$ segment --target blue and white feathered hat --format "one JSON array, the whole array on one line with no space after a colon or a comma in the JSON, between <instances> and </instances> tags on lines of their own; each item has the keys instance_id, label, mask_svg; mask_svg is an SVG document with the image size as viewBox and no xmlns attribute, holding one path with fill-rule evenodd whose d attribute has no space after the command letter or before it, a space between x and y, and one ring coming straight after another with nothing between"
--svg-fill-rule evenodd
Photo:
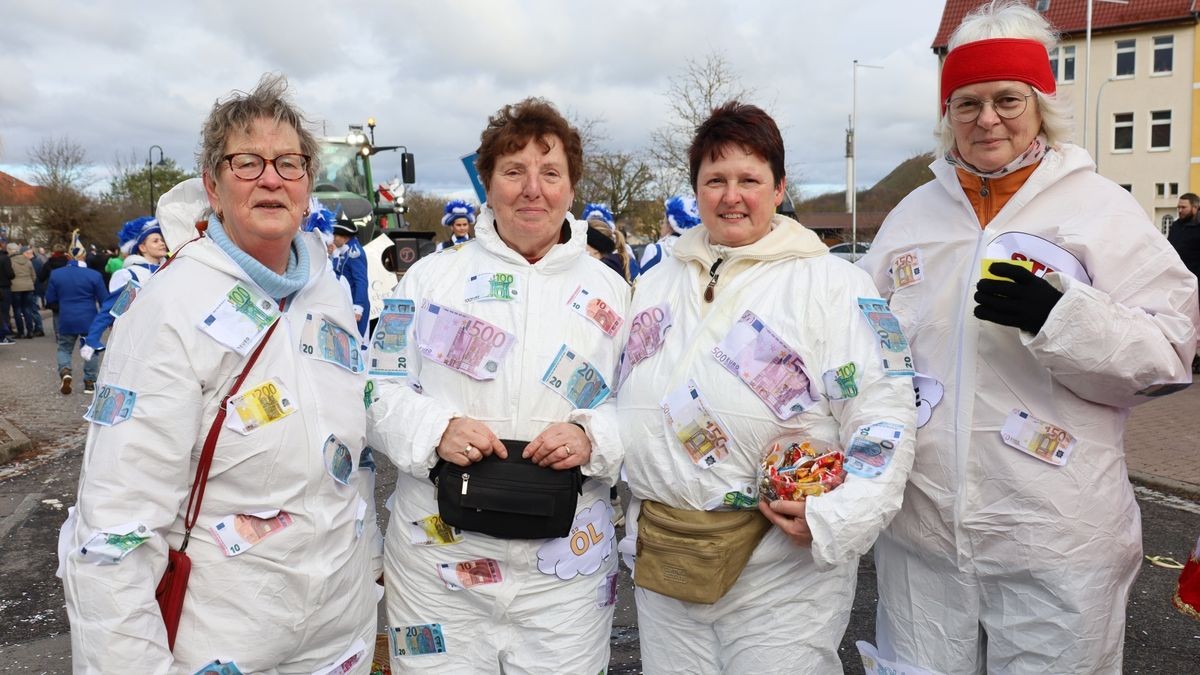
<instances>
[{"instance_id":1,"label":"blue and white feathered hat","mask_svg":"<svg viewBox=\"0 0 1200 675\"><path fill-rule=\"evenodd\" d=\"M474 225L476 212L474 207L469 203L463 200L452 200L445 205L445 214L441 221L443 226L450 227L454 221L460 218L465 218L470 225Z\"/></svg>"},{"instance_id":2,"label":"blue and white feathered hat","mask_svg":"<svg viewBox=\"0 0 1200 675\"><path fill-rule=\"evenodd\" d=\"M302 230L308 232L316 232L324 243L328 246L333 240L333 224L337 221L334 213L323 206L321 202L312 196L309 207L310 214L301 225Z\"/></svg>"},{"instance_id":3,"label":"blue and white feathered hat","mask_svg":"<svg viewBox=\"0 0 1200 675\"><path fill-rule=\"evenodd\" d=\"M150 235L156 233L161 234L161 229L157 219L152 216L144 216L126 222L118 232L118 238L121 252L127 255L133 254L138 246Z\"/></svg>"},{"instance_id":4,"label":"blue and white feathered hat","mask_svg":"<svg viewBox=\"0 0 1200 675\"><path fill-rule=\"evenodd\" d=\"M701 223L696 200L690 195L675 195L664 202L666 210L666 218L670 226L676 233L681 234Z\"/></svg>"},{"instance_id":5,"label":"blue and white feathered hat","mask_svg":"<svg viewBox=\"0 0 1200 675\"><path fill-rule=\"evenodd\" d=\"M606 203L586 203L581 214L581 220L587 221L592 220L600 220L606 223L610 230L615 230L615 219L612 212Z\"/></svg>"},{"instance_id":6,"label":"blue and white feathered hat","mask_svg":"<svg viewBox=\"0 0 1200 675\"><path fill-rule=\"evenodd\" d=\"M302 226L303 231L316 231L323 234L332 235L334 222L335 224L336 218L333 212L323 207L320 207L313 210Z\"/></svg>"}]
</instances>

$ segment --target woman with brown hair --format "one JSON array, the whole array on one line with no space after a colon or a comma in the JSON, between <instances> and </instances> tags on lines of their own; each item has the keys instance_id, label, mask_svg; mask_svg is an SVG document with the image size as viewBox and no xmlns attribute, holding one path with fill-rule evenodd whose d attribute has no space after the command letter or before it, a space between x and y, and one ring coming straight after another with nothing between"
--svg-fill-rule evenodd
<instances>
[{"instance_id":1,"label":"woman with brown hair","mask_svg":"<svg viewBox=\"0 0 1200 675\"><path fill-rule=\"evenodd\" d=\"M376 379L378 398L369 409L371 446L386 454L399 469L386 548L387 616L393 642L393 668L405 672L544 672L594 674L607 668L616 578L615 534L608 497L623 457L610 390L624 336L629 292L627 284L586 253L586 225L568 214L583 162L579 134L550 103L532 98L499 109L482 132L477 164L488 197L475 222L475 240L416 262L386 301L380 325L394 324L389 373ZM536 481L557 482L561 474L586 477L578 493L549 503L565 512L570 527L554 537L534 528L455 527L447 508L451 501L477 508L530 495L517 509L526 515L543 513ZM522 459L543 468L530 490L511 486L486 490L491 471ZM512 511L499 522L528 522ZM388 320L388 304L398 307L395 321ZM378 332L373 343L387 349ZM439 482L431 486L431 468Z\"/></svg>"},{"instance_id":2,"label":"woman with brown hair","mask_svg":"<svg viewBox=\"0 0 1200 675\"><path fill-rule=\"evenodd\" d=\"M717 108L698 128L689 151L690 173L702 223L680 236L671 253L636 288L618 406L626 457L626 477L634 500L627 516L630 535L620 548L636 552L634 576L643 663L649 673L825 673L842 671L837 649L849 619L858 560L897 509L911 462L914 417L910 371L881 361L877 335L859 308L877 293L868 276L831 254L814 232L775 212L785 190L783 141L775 121L760 108L734 101ZM759 492L759 467L777 439L786 433L826 447L862 448L874 464L824 494L799 501L769 498Z\"/></svg>"}]
</instances>

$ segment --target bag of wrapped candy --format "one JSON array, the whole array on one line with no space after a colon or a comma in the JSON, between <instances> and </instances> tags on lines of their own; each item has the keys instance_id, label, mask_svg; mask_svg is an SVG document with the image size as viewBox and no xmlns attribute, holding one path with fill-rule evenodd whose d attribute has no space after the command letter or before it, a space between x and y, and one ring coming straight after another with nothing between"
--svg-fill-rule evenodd
<instances>
[{"instance_id":1,"label":"bag of wrapped candy","mask_svg":"<svg viewBox=\"0 0 1200 675\"><path fill-rule=\"evenodd\" d=\"M843 483L846 475L843 450L835 444L823 441L792 435L778 438L773 442L763 458L760 468L759 492L761 500L768 501L779 499L798 501L808 496L817 496L827 493Z\"/></svg>"}]
</instances>

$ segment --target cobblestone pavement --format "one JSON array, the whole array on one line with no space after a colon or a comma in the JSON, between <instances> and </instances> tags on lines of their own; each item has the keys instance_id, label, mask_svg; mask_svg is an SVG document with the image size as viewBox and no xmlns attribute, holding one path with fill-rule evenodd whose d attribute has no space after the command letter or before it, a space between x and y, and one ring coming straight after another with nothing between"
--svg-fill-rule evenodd
<instances>
[{"instance_id":1,"label":"cobblestone pavement","mask_svg":"<svg viewBox=\"0 0 1200 675\"><path fill-rule=\"evenodd\" d=\"M1136 480L1166 490L1183 493L1200 500L1200 452L1197 445L1200 440L1200 383L1188 389L1142 405L1134 409L1128 424L1125 438L1127 460L1131 476Z\"/></svg>"}]
</instances>

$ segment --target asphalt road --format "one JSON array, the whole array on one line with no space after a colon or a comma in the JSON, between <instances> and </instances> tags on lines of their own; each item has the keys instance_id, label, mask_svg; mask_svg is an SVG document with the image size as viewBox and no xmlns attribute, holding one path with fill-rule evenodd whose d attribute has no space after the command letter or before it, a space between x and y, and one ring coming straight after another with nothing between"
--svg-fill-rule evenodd
<instances>
[{"instance_id":1,"label":"asphalt road","mask_svg":"<svg viewBox=\"0 0 1200 675\"><path fill-rule=\"evenodd\" d=\"M0 467L0 618L0 672L70 673L68 626L60 584L55 576L57 531L73 501L82 450L76 441L72 447L42 447L45 456ZM1133 589L1128 611L1125 650L1125 673L1200 674L1200 623L1180 615L1170 604L1178 572L1145 564ZM1200 502L1175 498L1139 488L1139 499L1143 516L1145 553L1184 560L1200 533ZM869 555L860 564L858 590L849 628L840 650L847 674L863 672L854 644L855 640L873 640L875 596L874 568ZM636 618L628 573L624 572L613 631L610 673L641 673ZM394 471L381 460L378 501L380 513L386 513L381 504L394 480Z\"/></svg>"}]
</instances>

